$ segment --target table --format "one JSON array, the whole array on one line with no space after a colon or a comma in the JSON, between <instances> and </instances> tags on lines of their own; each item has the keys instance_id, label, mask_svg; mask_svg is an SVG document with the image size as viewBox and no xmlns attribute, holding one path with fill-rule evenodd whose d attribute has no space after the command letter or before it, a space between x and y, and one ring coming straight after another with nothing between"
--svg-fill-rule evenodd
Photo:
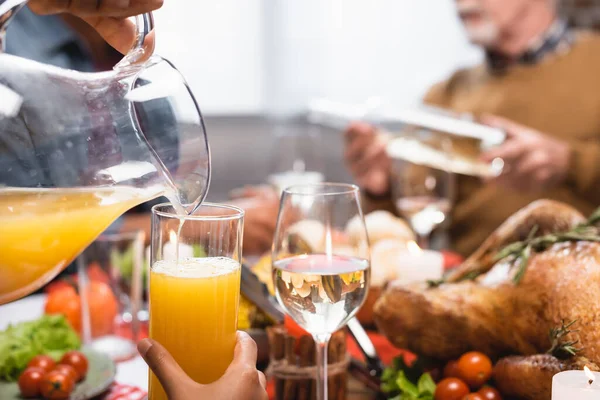
<instances>
[{"instance_id":1,"label":"table","mask_svg":"<svg viewBox=\"0 0 600 400\"><path fill-rule=\"evenodd\" d=\"M5 329L11 324L32 320L42 316L45 302L45 295L39 293L5 305L0 306L0 331ZM130 360L123 362L117 363L117 372L115 380L120 384L135 386L147 391L148 383L148 367L140 356L138 356ZM367 389L359 382L350 377L347 400L367 400L375 398L373 393Z\"/></svg>"}]
</instances>

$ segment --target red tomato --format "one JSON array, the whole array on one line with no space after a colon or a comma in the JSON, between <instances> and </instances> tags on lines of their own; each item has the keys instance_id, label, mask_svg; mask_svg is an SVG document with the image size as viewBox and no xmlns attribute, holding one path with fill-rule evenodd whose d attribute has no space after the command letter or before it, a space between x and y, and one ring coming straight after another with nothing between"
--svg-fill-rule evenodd
<instances>
[{"instance_id":1,"label":"red tomato","mask_svg":"<svg viewBox=\"0 0 600 400\"><path fill-rule=\"evenodd\" d=\"M434 396L435 400L462 400L464 396L468 395L470 391L468 387L464 382L459 379L455 378L445 378L437 384Z\"/></svg>"},{"instance_id":2,"label":"red tomato","mask_svg":"<svg viewBox=\"0 0 600 400\"><path fill-rule=\"evenodd\" d=\"M79 375L75 369L70 365L64 364L58 364L54 369L54 371L58 371L66 375L76 382L79 381Z\"/></svg>"},{"instance_id":3,"label":"red tomato","mask_svg":"<svg viewBox=\"0 0 600 400\"><path fill-rule=\"evenodd\" d=\"M74 330L80 332L81 330L81 304L79 296L73 286L65 284L64 286L61 285L48 292L46 299L45 310L45 314L63 314L71 326Z\"/></svg>"},{"instance_id":4,"label":"red tomato","mask_svg":"<svg viewBox=\"0 0 600 400\"><path fill-rule=\"evenodd\" d=\"M106 284L110 284L110 278L108 274L102 268L97 262L91 262L87 267L87 273L89 280L94 281L101 282Z\"/></svg>"},{"instance_id":5,"label":"red tomato","mask_svg":"<svg viewBox=\"0 0 600 400\"><path fill-rule=\"evenodd\" d=\"M444 368L443 373L443 377L446 378L453 377L457 378L459 377L458 366L458 362L455 360L453 360L448 362Z\"/></svg>"},{"instance_id":6,"label":"red tomato","mask_svg":"<svg viewBox=\"0 0 600 400\"><path fill-rule=\"evenodd\" d=\"M118 312L118 304L116 298L109 285L103 282L97 281L90 281L87 289L88 297L89 312L91 321L91 329L92 337L98 337L106 335L114 331L115 318ZM49 291L46 299L45 310L45 314L63 314L75 331L81 332L81 301L79 295L73 286L60 286L55 289Z\"/></svg>"},{"instance_id":7,"label":"red tomato","mask_svg":"<svg viewBox=\"0 0 600 400\"><path fill-rule=\"evenodd\" d=\"M478 393L486 400L502 400L502 397L500 393L494 388L487 386L486 386L482 388L476 393Z\"/></svg>"},{"instance_id":8,"label":"red tomato","mask_svg":"<svg viewBox=\"0 0 600 400\"><path fill-rule=\"evenodd\" d=\"M40 386L43 376L47 373L44 369L36 367L29 367L21 374L18 380L18 384L22 397L29 398L34 398L40 396Z\"/></svg>"},{"instance_id":9,"label":"red tomato","mask_svg":"<svg viewBox=\"0 0 600 400\"><path fill-rule=\"evenodd\" d=\"M64 400L69 397L75 386L75 382L68 376L58 371L52 371L44 375L41 382L40 389L43 397L48 400Z\"/></svg>"},{"instance_id":10,"label":"red tomato","mask_svg":"<svg viewBox=\"0 0 600 400\"><path fill-rule=\"evenodd\" d=\"M459 377L469 385L472 389L476 390L483 386L491 377L492 373L492 362L487 356L479 352L469 352L462 355L458 361L458 367Z\"/></svg>"},{"instance_id":11,"label":"red tomato","mask_svg":"<svg viewBox=\"0 0 600 400\"><path fill-rule=\"evenodd\" d=\"M464 396L462 400L486 400L478 393L472 393L465 396Z\"/></svg>"},{"instance_id":12,"label":"red tomato","mask_svg":"<svg viewBox=\"0 0 600 400\"><path fill-rule=\"evenodd\" d=\"M50 357L45 355L38 355L31 359L29 363L27 365L28 368L33 367L40 368L44 370L45 372L49 372L54 368L56 364L54 360Z\"/></svg>"},{"instance_id":13,"label":"red tomato","mask_svg":"<svg viewBox=\"0 0 600 400\"><path fill-rule=\"evenodd\" d=\"M60 364L64 364L73 367L77 374L77 381L80 381L85 378L88 370L88 361L86 357L81 352L75 351L71 351L66 353L60 360Z\"/></svg>"}]
</instances>

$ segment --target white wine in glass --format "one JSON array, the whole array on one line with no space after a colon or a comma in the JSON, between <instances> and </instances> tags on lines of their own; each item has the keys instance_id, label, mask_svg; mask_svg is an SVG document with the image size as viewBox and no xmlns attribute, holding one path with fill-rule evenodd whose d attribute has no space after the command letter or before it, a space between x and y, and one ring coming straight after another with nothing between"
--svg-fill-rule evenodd
<instances>
[{"instance_id":1,"label":"white wine in glass","mask_svg":"<svg viewBox=\"0 0 600 400\"><path fill-rule=\"evenodd\" d=\"M277 300L292 319L314 337L317 353L317 399L322 400L327 399L327 347L331 335L346 324L358 311L367 297L370 277L369 243L359 198L359 189L353 185L325 183L321 184L292 186L283 191L273 249L273 278ZM362 224L362 228L349 239L344 232L348 222L357 215Z\"/></svg>"},{"instance_id":2,"label":"white wine in glass","mask_svg":"<svg viewBox=\"0 0 600 400\"><path fill-rule=\"evenodd\" d=\"M395 161L392 176L392 191L397 212L408 221L418 237L420 247L429 248L429 237L435 228L446 221L451 211L454 179L451 173L426 166L418 165L403 161Z\"/></svg>"}]
</instances>

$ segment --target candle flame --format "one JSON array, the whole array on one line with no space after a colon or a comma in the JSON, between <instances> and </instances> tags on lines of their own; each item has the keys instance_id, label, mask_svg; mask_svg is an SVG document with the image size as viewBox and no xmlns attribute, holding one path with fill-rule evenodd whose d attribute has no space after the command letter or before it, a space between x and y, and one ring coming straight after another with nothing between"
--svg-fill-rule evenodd
<instances>
[{"instance_id":1,"label":"candle flame","mask_svg":"<svg viewBox=\"0 0 600 400\"><path fill-rule=\"evenodd\" d=\"M589 379L588 382L590 385L594 382L595 378L594 374L591 371L587 366L584 366L584 370L585 374Z\"/></svg>"},{"instance_id":2,"label":"candle flame","mask_svg":"<svg viewBox=\"0 0 600 400\"><path fill-rule=\"evenodd\" d=\"M417 254L422 253L422 250L415 241L408 241L406 247L407 245L407 250L412 254Z\"/></svg>"},{"instance_id":3,"label":"candle flame","mask_svg":"<svg viewBox=\"0 0 600 400\"><path fill-rule=\"evenodd\" d=\"M175 244L177 241L177 235L175 231L173 230L172 229L169 233L169 237L170 241L171 242Z\"/></svg>"}]
</instances>

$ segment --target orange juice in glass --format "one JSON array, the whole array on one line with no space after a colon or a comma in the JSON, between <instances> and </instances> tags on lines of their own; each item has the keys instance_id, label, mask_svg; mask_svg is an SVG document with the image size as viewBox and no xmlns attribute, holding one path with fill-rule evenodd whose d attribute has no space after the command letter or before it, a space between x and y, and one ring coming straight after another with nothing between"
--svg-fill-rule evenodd
<instances>
[{"instance_id":1,"label":"orange juice in glass","mask_svg":"<svg viewBox=\"0 0 600 400\"><path fill-rule=\"evenodd\" d=\"M163 204L154 207L152 215L152 266L150 276L150 337L159 342L167 349L191 378L200 383L210 383L220 378L232 360L235 342L240 291L242 230L243 226L243 211L234 207L212 204L204 204L191 216L179 217L170 205ZM167 400L166 395L156 377L150 372L149 387L149 400Z\"/></svg>"}]
</instances>

